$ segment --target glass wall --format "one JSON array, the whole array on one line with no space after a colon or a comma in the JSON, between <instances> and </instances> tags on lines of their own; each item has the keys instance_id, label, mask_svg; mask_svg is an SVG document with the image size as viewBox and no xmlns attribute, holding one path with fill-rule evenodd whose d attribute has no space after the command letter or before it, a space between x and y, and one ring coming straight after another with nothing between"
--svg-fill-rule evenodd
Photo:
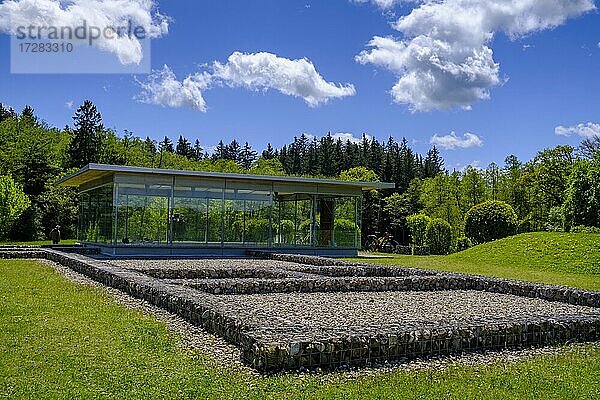
<instances>
[{"instance_id":1,"label":"glass wall","mask_svg":"<svg viewBox=\"0 0 600 400\"><path fill-rule=\"evenodd\" d=\"M299 247L327 247L358 248L360 241L360 197L356 196L300 193L274 194L271 185L213 179L201 179L146 175L142 176L123 175L115 177L115 183L80 193L79 240L85 242L120 245L158 246L165 245L221 247L267 247L276 246Z\"/></svg>"},{"instance_id":2,"label":"glass wall","mask_svg":"<svg viewBox=\"0 0 600 400\"><path fill-rule=\"evenodd\" d=\"M222 226L222 218L223 182L208 182L176 177L173 196L172 230L173 243L182 244L202 244L216 246L221 246Z\"/></svg>"},{"instance_id":3,"label":"glass wall","mask_svg":"<svg viewBox=\"0 0 600 400\"><path fill-rule=\"evenodd\" d=\"M169 223L171 188L167 181L147 184L143 183L116 183L116 225L117 229L116 238L117 244L132 244L155 245L167 244L169 240Z\"/></svg>"},{"instance_id":4,"label":"glass wall","mask_svg":"<svg viewBox=\"0 0 600 400\"><path fill-rule=\"evenodd\" d=\"M113 185L109 184L80 193L79 200L78 241L85 242L107 244L112 243L112 234L113 228L112 224L113 198Z\"/></svg>"}]
</instances>

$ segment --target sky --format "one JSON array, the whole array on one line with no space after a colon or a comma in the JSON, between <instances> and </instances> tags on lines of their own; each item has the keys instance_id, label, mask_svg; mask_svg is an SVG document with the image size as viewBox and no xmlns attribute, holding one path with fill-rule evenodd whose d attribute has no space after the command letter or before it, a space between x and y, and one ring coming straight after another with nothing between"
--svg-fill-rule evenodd
<instances>
[{"instance_id":1,"label":"sky","mask_svg":"<svg viewBox=\"0 0 600 400\"><path fill-rule=\"evenodd\" d=\"M259 0L70 0L5 0L0 3L0 101L19 110L30 104L49 125L60 127L71 125L73 112L85 100L92 100L101 112L106 126L121 134L126 130L158 140L167 135L175 140L180 135L199 140L206 148L236 139L263 150L268 142L277 148L303 133L319 137L329 132L344 138L359 138L365 133L380 140L405 137L416 151L424 153L434 144L439 148L449 170L470 165L484 167L491 162L502 164L506 156L513 153L526 162L541 149L563 144L577 146L583 138L600 134L600 17L595 0ZM124 67L148 64L151 73L53 73L23 74L11 72L11 40L17 37L16 25L45 23L54 26L75 26L82 18L98 26L130 20L145 28L149 38L146 44L134 37L100 40L91 48ZM50 63L40 55L33 64L43 69ZM75 66L85 66L67 58Z\"/></svg>"}]
</instances>

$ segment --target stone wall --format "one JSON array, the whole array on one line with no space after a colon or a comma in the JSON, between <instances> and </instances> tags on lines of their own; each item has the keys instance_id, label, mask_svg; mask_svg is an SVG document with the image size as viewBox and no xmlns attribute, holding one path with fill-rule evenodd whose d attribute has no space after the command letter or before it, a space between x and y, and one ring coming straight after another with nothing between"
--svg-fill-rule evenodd
<instances>
[{"instance_id":1,"label":"stone wall","mask_svg":"<svg viewBox=\"0 0 600 400\"><path fill-rule=\"evenodd\" d=\"M486 291L540 299L550 301L557 301L575 305L581 305L593 307L600 307L600 292L573 288L498 278L454 273L438 272L413 268L397 267L408 277L404 279L382 280L382 290L471 290ZM372 268L376 270L385 267L342 260L338 260L321 257L302 256L287 254L276 254L252 251L248 253L254 256L265 258L324 267L330 266L347 267L349 271L358 268Z\"/></svg>"}]
</instances>

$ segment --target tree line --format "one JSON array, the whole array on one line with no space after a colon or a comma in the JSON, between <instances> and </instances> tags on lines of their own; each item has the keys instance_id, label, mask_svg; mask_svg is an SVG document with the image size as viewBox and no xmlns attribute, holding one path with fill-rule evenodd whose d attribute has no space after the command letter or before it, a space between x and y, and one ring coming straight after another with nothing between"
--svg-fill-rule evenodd
<instances>
[{"instance_id":1,"label":"tree line","mask_svg":"<svg viewBox=\"0 0 600 400\"><path fill-rule=\"evenodd\" d=\"M369 192L364 195L362 218L362 238L388 231L401 243L411 242L407 221L408 216L421 213L448 221L456 238L464 234L464 218L470 208L487 200L501 200L511 205L517 214L519 231L566 230L579 225L600 226L598 215L600 200L600 138L587 139L579 148L564 146L540 150L532 160L524 162L513 155L507 156L501 166L493 163L484 169L469 167L463 170L447 170L438 150L434 146L424 155L416 153L404 137L398 141L391 137L382 142L365 134L360 140L343 140L328 133L320 138L301 135L279 149L269 144L260 153L247 142L219 142L210 154L197 139L189 140L183 135L175 135L175 143L168 135L159 141L139 136L127 130L119 134L104 125L101 113L92 102L86 101L74 113L72 125L61 128L51 127L38 117L33 109L27 106L19 113L0 103L0 192L0 238L5 239L32 240L45 238L54 225L61 225L65 237L74 237L77 214L77 197L72 189L54 187L54 181L63 176L91 162L146 167L273 175L307 176L371 181L378 180L397 183L395 189Z\"/></svg>"}]
</instances>

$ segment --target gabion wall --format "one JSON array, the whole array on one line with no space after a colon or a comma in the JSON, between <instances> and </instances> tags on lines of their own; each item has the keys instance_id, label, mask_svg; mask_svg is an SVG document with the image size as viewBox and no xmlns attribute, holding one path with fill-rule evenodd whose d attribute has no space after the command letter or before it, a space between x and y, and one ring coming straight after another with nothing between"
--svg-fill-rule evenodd
<instances>
[{"instance_id":1,"label":"gabion wall","mask_svg":"<svg viewBox=\"0 0 600 400\"><path fill-rule=\"evenodd\" d=\"M184 285L176 285L139 272L115 266L77 254L69 254L49 249L21 248L17 249L3 248L0 252L0 258L23 258L48 259L72 269L108 286L113 287L179 315L192 323L220 336L241 348L244 361L259 371L266 373L305 368L335 369L356 366L380 365L387 361L405 360L422 357L485 350L492 350L600 340L600 316L560 317L551 319L535 317L512 319L493 324L437 327L408 327L396 333L367 336L360 335L332 338L326 340L288 343L266 343L256 338L236 315L225 315L214 308L214 288L206 287L201 288L205 293ZM600 307L600 292L596 292L500 279L408 269L397 269L396 273L404 276L374 276L373 266L315 257L268 254L257 254L264 257L306 264L317 268L312 270L330 278L312 282L313 290L326 281L333 281L331 290L409 290L413 291L434 290L475 290L529 297L593 307ZM360 277L343 276L339 267L347 267L346 273L364 273ZM299 291L300 278L292 278L294 291ZM235 286L238 292L252 292L249 288ZM382 273L392 274L384 269ZM268 286L265 279L265 291Z\"/></svg>"}]
</instances>

